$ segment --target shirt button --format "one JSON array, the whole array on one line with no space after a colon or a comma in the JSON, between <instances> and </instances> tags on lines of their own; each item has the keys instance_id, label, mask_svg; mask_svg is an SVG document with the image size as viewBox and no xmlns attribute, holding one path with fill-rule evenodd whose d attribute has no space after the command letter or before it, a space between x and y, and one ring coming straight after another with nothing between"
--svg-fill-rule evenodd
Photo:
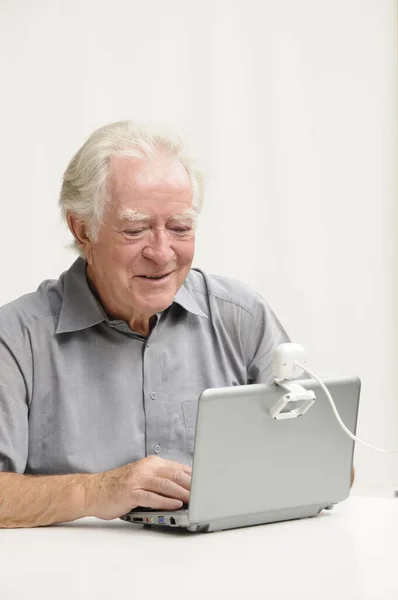
<instances>
[{"instance_id":1,"label":"shirt button","mask_svg":"<svg viewBox=\"0 0 398 600\"><path fill-rule=\"evenodd\" d=\"M157 400L157 393L156 391L152 391L150 395L151 399L155 400L156 398Z\"/></svg>"},{"instance_id":2,"label":"shirt button","mask_svg":"<svg viewBox=\"0 0 398 600\"><path fill-rule=\"evenodd\" d=\"M156 444L153 448L154 453L157 454L159 453L161 449L159 445Z\"/></svg>"}]
</instances>

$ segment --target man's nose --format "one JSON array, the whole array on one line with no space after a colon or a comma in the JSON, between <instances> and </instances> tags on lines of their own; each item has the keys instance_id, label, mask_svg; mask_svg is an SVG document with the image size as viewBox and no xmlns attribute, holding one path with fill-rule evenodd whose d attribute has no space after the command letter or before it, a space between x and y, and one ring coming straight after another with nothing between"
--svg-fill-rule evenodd
<instances>
[{"instance_id":1,"label":"man's nose","mask_svg":"<svg viewBox=\"0 0 398 600\"><path fill-rule=\"evenodd\" d=\"M160 232L162 233L156 233L151 240L145 247L142 252L143 256L148 259L153 261L160 265L164 265L169 263L175 259L175 253L172 247L168 238L167 233Z\"/></svg>"}]
</instances>

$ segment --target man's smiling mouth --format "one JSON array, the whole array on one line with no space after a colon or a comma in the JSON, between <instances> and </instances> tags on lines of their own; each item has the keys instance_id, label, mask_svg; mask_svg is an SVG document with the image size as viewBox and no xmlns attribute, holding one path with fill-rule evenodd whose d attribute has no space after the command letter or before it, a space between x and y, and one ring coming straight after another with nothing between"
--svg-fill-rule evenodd
<instances>
[{"instance_id":1,"label":"man's smiling mouth","mask_svg":"<svg viewBox=\"0 0 398 600\"><path fill-rule=\"evenodd\" d=\"M172 272L173 271L160 275L140 275L137 277L144 279L155 281L158 281L164 279L169 276Z\"/></svg>"}]
</instances>

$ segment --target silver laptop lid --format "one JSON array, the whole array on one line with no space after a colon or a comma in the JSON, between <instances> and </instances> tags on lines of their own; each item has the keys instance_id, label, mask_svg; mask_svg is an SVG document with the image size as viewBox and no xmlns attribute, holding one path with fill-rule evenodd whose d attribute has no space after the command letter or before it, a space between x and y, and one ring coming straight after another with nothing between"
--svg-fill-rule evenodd
<instances>
[{"instance_id":1,"label":"silver laptop lid","mask_svg":"<svg viewBox=\"0 0 398 600\"><path fill-rule=\"evenodd\" d=\"M303 416L291 419L274 420L268 412L284 392L274 384L262 384L205 390L199 398L195 443L192 486L189 507L189 522L194 523L207 523L220 519L314 505L326 506L344 500L349 494L354 442L340 429L324 392L314 380L299 380L300 385L316 393L316 402ZM354 434L356 429L360 388L360 379L353 377L323 380L332 395L343 422Z\"/></svg>"}]
</instances>

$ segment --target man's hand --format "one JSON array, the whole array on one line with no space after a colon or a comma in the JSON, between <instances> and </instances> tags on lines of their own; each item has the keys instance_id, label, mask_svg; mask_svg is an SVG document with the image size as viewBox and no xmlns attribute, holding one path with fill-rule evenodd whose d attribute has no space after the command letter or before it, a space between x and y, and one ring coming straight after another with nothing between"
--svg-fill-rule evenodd
<instances>
[{"instance_id":1,"label":"man's hand","mask_svg":"<svg viewBox=\"0 0 398 600\"><path fill-rule=\"evenodd\" d=\"M113 470L87 476L86 484L86 502L87 516L93 516L100 519L109 520L122 516L137 506L149 507L154 509L173 510L180 508L183 503L188 503L191 480L191 467L154 456L150 456L136 462L128 464Z\"/></svg>"},{"instance_id":2,"label":"man's hand","mask_svg":"<svg viewBox=\"0 0 398 600\"><path fill-rule=\"evenodd\" d=\"M350 488L352 488L355 478L355 468L356 467L352 466L351 477L350 484Z\"/></svg>"}]
</instances>

